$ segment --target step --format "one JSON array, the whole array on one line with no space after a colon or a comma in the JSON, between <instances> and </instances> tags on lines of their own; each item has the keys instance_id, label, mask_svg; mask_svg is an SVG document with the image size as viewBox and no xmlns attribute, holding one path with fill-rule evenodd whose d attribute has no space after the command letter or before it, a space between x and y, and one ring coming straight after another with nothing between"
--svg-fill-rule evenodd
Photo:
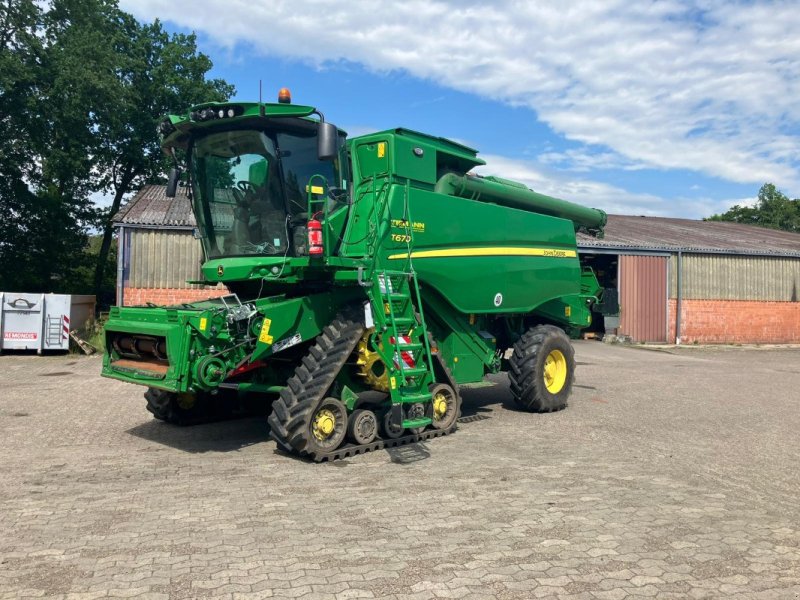
<instances>
[{"instance_id":1,"label":"step","mask_svg":"<svg viewBox=\"0 0 800 600\"><path fill-rule=\"evenodd\" d=\"M424 366L420 367L404 367L396 370L404 377L412 377L424 374L428 372L428 368Z\"/></svg>"},{"instance_id":2,"label":"step","mask_svg":"<svg viewBox=\"0 0 800 600\"><path fill-rule=\"evenodd\" d=\"M411 298L410 293L400 292L393 292L386 295L390 301L401 300L407 300Z\"/></svg>"},{"instance_id":3,"label":"step","mask_svg":"<svg viewBox=\"0 0 800 600\"><path fill-rule=\"evenodd\" d=\"M432 419L428 417L422 417L415 419L407 420L403 420L402 426L407 429L411 429L419 427L423 427L432 424Z\"/></svg>"},{"instance_id":4,"label":"step","mask_svg":"<svg viewBox=\"0 0 800 600\"><path fill-rule=\"evenodd\" d=\"M401 398L400 403L406 404L413 403L422 403L427 402L431 400L432 396L429 392L420 392L416 393L412 392L405 393L401 391Z\"/></svg>"},{"instance_id":5,"label":"step","mask_svg":"<svg viewBox=\"0 0 800 600\"><path fill-rule=\"evenodd\" d=\"M406 325L417 324L416 318L412 317L394 317L394 321L396 325Z\"/></svg>"},{"instance_id":6,"label":"step","mask_svg":"<svg viewBox=\"0 0 800 600\"><path fill-rule=\"evenodd\" d=\"M403 343L402 341L394 346L402 352L415 351L423 349L424 345L421 343Z\"/></svg>"}]
</instances>

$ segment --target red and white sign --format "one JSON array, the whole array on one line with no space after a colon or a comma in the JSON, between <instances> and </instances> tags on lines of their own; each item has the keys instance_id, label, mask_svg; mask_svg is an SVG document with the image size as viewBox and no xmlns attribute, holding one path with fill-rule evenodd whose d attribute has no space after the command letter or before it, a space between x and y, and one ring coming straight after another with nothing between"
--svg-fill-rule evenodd
<instances>
[{"instance_id":1,"label":"red and white sign","mask_svg":"<svg viewBox=\"0 0 800 600\"><path fill-rule=\"evenodd\" d=\"M4 339L11 340L35 340L39 337L36 332L4 332Z\"/></svg>"},{"instance_id":2,"label":"red and white sign","mask_svg":"<svg viewBox=\"0 0 800 600\"><path fill-rule=\"evenodd\" d=\"M396 353L394 355L394 362L397 369L401 368L400 359L402 356L402 360L406 368L414 368L416 365L415 359L413 353L409 351L401 351L400 356ZM407 336L400 336L399 340L400 342L399 347L412 343L411 338ZM392 336L390 339L390 343L394 344L396 339Z\"/></svg>"}]
</instances>

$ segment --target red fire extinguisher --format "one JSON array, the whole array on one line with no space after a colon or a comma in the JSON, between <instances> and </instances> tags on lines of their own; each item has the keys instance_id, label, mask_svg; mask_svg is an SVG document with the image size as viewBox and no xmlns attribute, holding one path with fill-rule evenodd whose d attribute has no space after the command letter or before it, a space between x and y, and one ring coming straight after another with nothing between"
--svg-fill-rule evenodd
<instances>
[{"instance_id":1,"label":"red fire extinguisher","mask_svg":"<svg viewBox=\"0 0 800 600\"><path fill-rule=\"evenodd\" d=\"M323 253L323 247L322 226L320 221L313 217L307 222L308 238L308 252L310 256L321 256Z\"/></svg>"}]
</instances>

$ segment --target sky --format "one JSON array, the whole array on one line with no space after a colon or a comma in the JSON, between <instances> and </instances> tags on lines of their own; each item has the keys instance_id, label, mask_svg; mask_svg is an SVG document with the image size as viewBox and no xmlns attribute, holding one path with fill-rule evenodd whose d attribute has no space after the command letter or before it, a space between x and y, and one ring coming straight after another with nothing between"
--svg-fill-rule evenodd
<instances>
[{"instance_id":1,"label":"sky","mask_svg":"<svg viewBox=\"0 0 800 600\"><path fill-rule=\"evenodd\" d=\"M200 49L214 60L213 75L236 85L236 100L257 101L261 79L264 101L276 101L278 88L289 87L296 103L313 105L352 136L400 126L456 140L478 149L487 166L478 171L521 181L534 190L618 214L698 218L725 211L735 204L752 204L761 185L770 181L791 198L800 197L800 8L797 2L575 0L563 2L447 0L349 0L345 3L320 0L121 0L121 7L143 21L161 20L169 31L196 31Z\"/></svg>"}]
</instances>

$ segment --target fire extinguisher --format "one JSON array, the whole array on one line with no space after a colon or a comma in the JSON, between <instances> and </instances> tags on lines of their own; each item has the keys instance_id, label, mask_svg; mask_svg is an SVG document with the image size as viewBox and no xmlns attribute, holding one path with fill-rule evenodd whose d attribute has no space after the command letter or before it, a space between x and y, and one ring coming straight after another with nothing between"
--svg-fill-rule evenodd
<instances>
[{"instance_id":1,"label":"fire extinguisher","mask_svg":"<svg viewBox=\"0 0 800 600\"><path fill-rule=\"evenodd\" d=\"M307 222L308 238L308 252L310 256L321 256L323 253L323 247L322 226L320 221L313 217Z\"/></svg>"}]
</instances>

